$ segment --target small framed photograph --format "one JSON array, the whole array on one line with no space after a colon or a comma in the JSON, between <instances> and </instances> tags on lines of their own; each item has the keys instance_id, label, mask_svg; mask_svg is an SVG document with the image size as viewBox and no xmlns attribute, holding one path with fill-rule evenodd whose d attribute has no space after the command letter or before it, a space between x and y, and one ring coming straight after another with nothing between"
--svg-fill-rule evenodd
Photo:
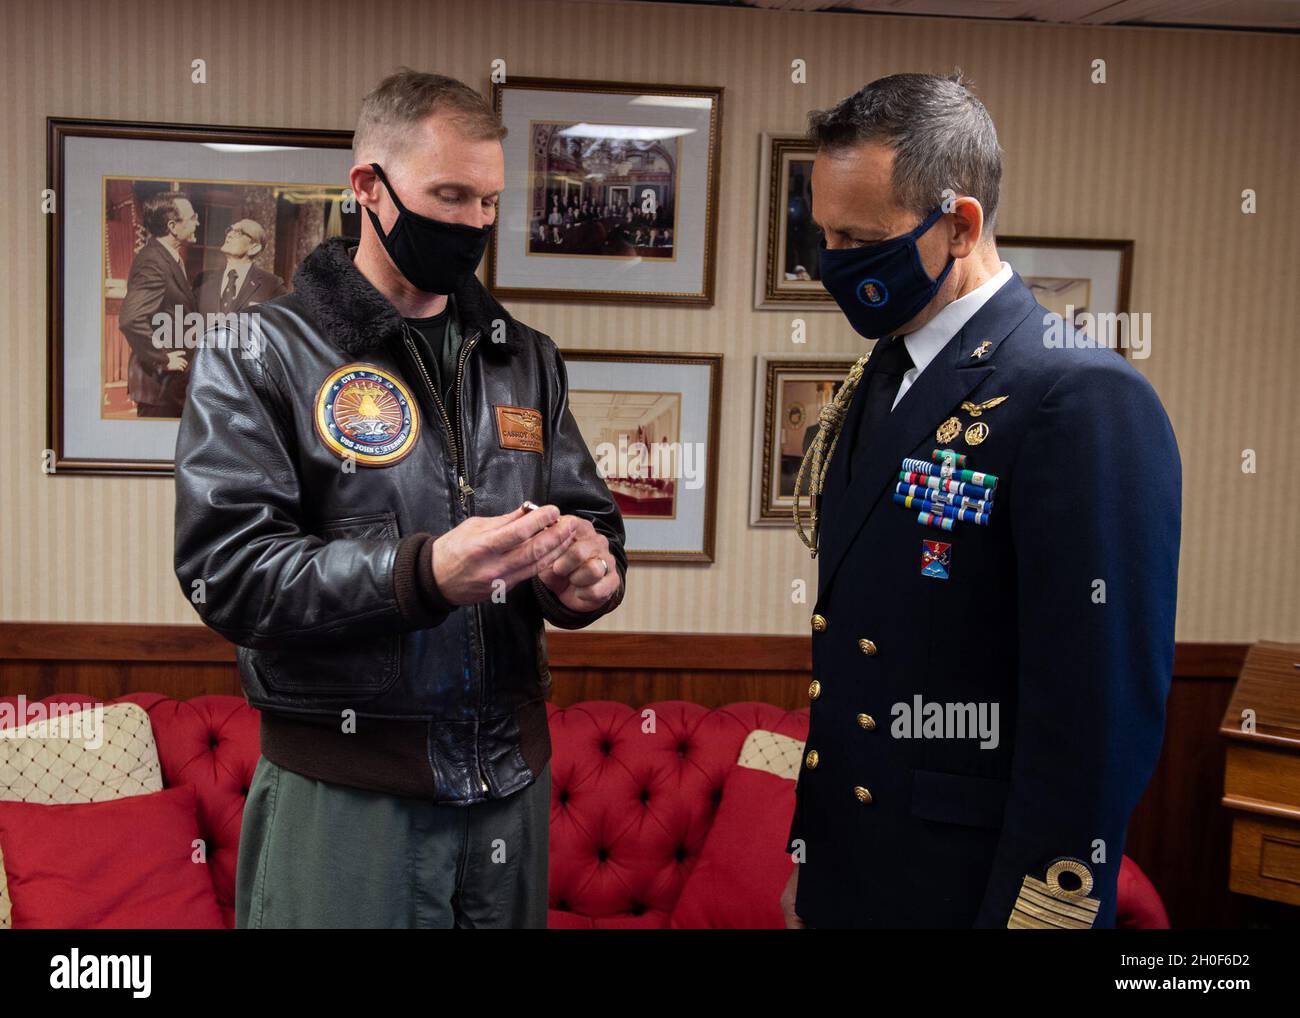
<instances>
[{"instance_id":1,"label":"small framed photograph","mask_svg":"<svg viewBox=\"0 0 1300 1018\"><path fill-rule=\"evenodd\" d=\"M811 174L816 149L803 136L764 134L760 143L755 294L755 307L759 309L792 309L835 310L835 303L820 283L818 234L812 220Z\"/></svg>"},{"instance_id":2,"label":"small framed photograph","mask_svg":"<svg viewBox=\"0 0 1300 1018\"><path fill-rule=\"evenodd\" d=\"M628 559L648 561L712 562L714 558L722 354L687 355L585 350L562 350L569 378L569 407L599 469L621 511L626 527Z\"/></svg>"},{"instance_id":3,"label":"small framed photograph","mask_svg":"<svg viewBox=\"0 0 1300 1018\"><path fill-rule=\"evenodd\" d=\"M292 289L292 277L303 257L328 236L360 237L358 210L350 199L351 132L170 125L51 118L47 122L49 187L55 203L48 227L49 378L48 431L54 473L171 474L179 419L194 358L201 355L201 337L216 321L254 323L257 305Z\"/></svg>"},{"instance_id":4,"label":"small framed photograph","mask_svg":"<svg viewBox=\"0 0 1300 1018\"><path fill-rule=\"evenodd\" d=\"M1130 240L1053 238L998 235L996 239L999 254L1025 281L1040 304L1073 324L1094 342L1105 341L1110 321L1124 322L1111 343L1123 356L1131 346L1138 357L1146 348L1146 336L1127 327L1134 242Z\"/></svg>"},{"instance_id":5,"label":"small framed photograph","mask_svg":"<svg viewBox=\"0 0 1300 1018\"><path fill-rule=\"evenodd\" d=\"M509 132L504 142L507 179L489 249L487 285L502 299L712 304L714 296L722 88L512 77L507 84L493 84L493 102Z\"/></svg>"},{"instance_id":6,"label":"small framed photograph","mask_svg":"<svg viewBox=\"0 0 1300 1018\"><path fill-rule=\"evenodd\" d=\"M855 359L761 354L756 359L750 522L753 526L792 526L793 520L795 481L804 456L818 431L821 408L831 402L853 365ZM807 511L807 494L800 500L801 510Z\"/></svg>"}]
</instances>

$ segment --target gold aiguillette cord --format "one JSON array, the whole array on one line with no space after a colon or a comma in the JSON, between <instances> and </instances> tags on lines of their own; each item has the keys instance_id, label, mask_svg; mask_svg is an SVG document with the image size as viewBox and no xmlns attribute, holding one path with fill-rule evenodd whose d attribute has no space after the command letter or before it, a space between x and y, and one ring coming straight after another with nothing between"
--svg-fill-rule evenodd
<instances>
[{"instance_id":1,"label":"gold aiguillette cord","mask_svg":"<svg viewBox=\"0 0 1300 1018\"><path fill-rule=\"evenodd\" d=\"M822 492L826 473L846 415L864 368L871 355L870 351L856 361L832 400L823 407L819 415L819 428L801 463L795 482L793 515L795 526L801 540L810 549L812 558L816 558L819 528L818 500ZM806 473L809 479L809 516L810 532L805 532L800 514L801 490Z\"/></svg>"}]
</instances>

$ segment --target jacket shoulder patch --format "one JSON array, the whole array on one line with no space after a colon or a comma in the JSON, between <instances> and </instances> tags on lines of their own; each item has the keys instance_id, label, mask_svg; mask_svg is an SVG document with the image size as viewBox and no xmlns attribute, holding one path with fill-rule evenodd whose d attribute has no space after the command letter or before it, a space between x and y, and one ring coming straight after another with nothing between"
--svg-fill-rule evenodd
<instances>
[{"instance_id":1,"label":"jacket shoulder patch","mask_svg":"<svg viewBox=\"0 0 1300 1018\"><path fill-rule=\"evenodd\" d=\"M543 421L541 413L536 409L503 405L495 405L496 417L500 447L504 449L513 449L531 452L542 453L544 449L543 432Z\"/></svg>"}]
</instances>

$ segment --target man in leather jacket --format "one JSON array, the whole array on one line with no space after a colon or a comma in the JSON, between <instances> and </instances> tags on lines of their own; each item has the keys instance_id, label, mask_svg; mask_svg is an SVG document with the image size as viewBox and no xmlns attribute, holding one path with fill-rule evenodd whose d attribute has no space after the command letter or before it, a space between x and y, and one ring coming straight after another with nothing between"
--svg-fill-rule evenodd
<instances>
[{"instance_id":1,"label":"man in leather jacket","mask_svg":"<svg viewBox=\"0 0 1300 1018\"><path fill-rule=\"evenodd\" d=\"M360 244L329 238L303 259L290 294L256 306L254 341L234 348L206 344L195 362L176 452L175 574L206 624L235 643L245 697L261 714L262 755L249 789L241 838L236 916L238 926L545 926L550 745L545 702L550 686L543 620L568 629L586 626L622 602L626 569L623 520L568 409L566 367L552 339L513 319L473 276L504 182L501 123L480 95L455 80L402 69L363 101L349 180L364 214Z\"/></svg>"}]
</instances>

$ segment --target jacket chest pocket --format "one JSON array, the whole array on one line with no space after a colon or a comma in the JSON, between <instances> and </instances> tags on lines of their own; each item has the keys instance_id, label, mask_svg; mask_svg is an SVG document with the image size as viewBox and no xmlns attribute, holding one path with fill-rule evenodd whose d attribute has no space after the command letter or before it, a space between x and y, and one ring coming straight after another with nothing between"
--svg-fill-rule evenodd
<instances>
[{"instance_id":1,"label":"jacket chest pocket","mask_svg":"<svg viewBox=\"0 0 1300 1018\"><path fill-rule=\"evenodd\" d=\"M313 638L309 646L259 653L258 660L266 682L271 689L287 696L310 696L315 703L323 699L350 702L379 695L391 688L398 678L400 658L400 634L382 632L370 636L362 628L343 636ZM396 540L400 535L394 512L380 512L326 521L320 529L320 536L326 540Z\"/></svg>"}]
</instances>

